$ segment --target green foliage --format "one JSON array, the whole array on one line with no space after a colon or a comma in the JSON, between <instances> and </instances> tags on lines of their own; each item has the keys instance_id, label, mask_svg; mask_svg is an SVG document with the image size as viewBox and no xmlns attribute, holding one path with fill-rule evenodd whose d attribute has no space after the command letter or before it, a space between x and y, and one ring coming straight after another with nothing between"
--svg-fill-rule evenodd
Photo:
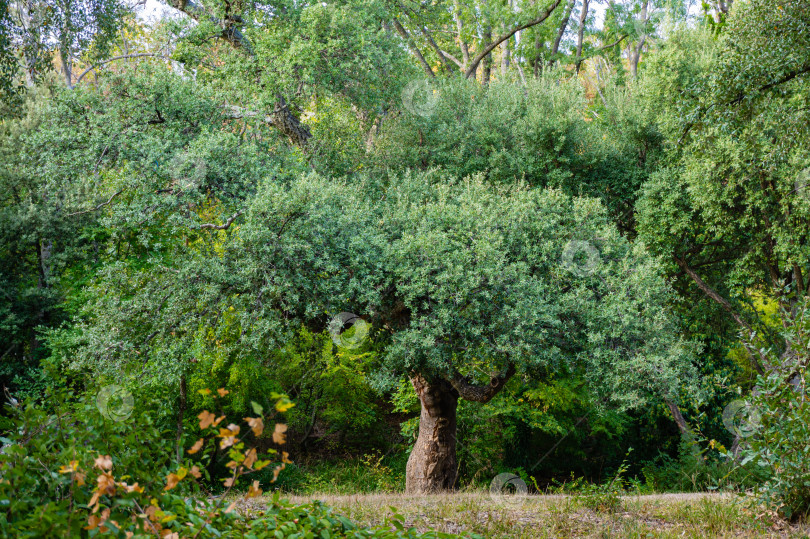
<instances>
[{"instance_id":1,"label":"green foliage","mask_svg":"<svg viewBox=\"0 0 810 539\"><path fill-rule=\"evenodd\" d=\"M678 448L677 459L663 453L643 466L641 471L646 485L656 492L702 492L716 489L737 491L749 489L757 485L761 478L751 466L739 467L721 456L722 446L713 443L709 446L703 447L693 440L683 439Z\"/></svg>"},{"instance_id":2,"label":"green foliage","mask_svg":"<svg viewBox=\"0 0 810 539\"><path fill-rule=\"evenodd\" d=\"M572 477L572 481L556 485L550 490L553 492L574 495L587 507L595 511L613 513L620 507L622 502L621 497L626 494L625 486L632 484L624 477L628 469L626 455L624 460L609 481L602 483L594 483L588 482L581 478ZM628 455L633 449L628 450Z\"/></svg>"},{"instance_id":3,"label":"green foliage","mask_svg":"<svg viewBox=\"0 0 810 539\"><path fill-rule=\"evenodd\" d=\"M266 507L254 507L248 513L233 511L235 503L224 509L225 496L216 499L205 496L206 482L197 480L208 474L206 470L186 462L179 466L170 459L171 444L146 413L140 396L131 416L119 421L104 417L95 395L78 396L62 392L47 395L54 412L28 402L14 407L0 458L0 531L4 536L25 537L62 536L85 536L145 537L170 534L200 537L289 537L317 535L321 537L421 537L414 529L406 530L396 513L376 529L361 528L317 502L297 507L284 502L276 495ZM233 471L225 483L229 493L240 478L267 465L269 461L257 460L256 448L246 448L238 426L231 424L222 429L226 419L206 412L200 415L200 430L219 431L212 439L233 459L227 466ZM261 407L254 406L257 416L247 423L257 437L263 428ZM187 451L195 455L212 447L204 437ZM249 499L262 494L255 480L244 498ZM272 438L283 443L277 436L285 431L277 425ZM276 477L287 461L285 453L275 472ZM285 401L280 399L275 408L285 409ZM219 395L225 396L227 391L219 390Z\"/></svg>"},{"instance_id":4,"label":"green foliage","mask_svg":"<svg viewBox=\"0 0 810 539\"><path fill-rule=\"evenodd\" d=\"M406 449L403 445L398 453L384 455L379 451L374 451L358 458L344 459L333 461L320 460L307 464L295 464L288 466L284 473L280 475L276 486L280 491L294 493L298 495L327 494L346 495L360 493L390 493L403 491L405 487L405 460L407 456Z\"/></svg>"},{"instance_id":5,"label":"green foliage","mask_svg":"<svg viewBox=\"0 0 810 539\"><path fill-rule=\"evenodd\" d=\"M477 174L496 184L524 183L533 186L558 188L570 195L599 198L623 230L631 230L635 196L658 152L660 139L650 120L638 112L633 92L610 85L603 91L604 105L587 103L585 90L578 80L561 71L550 70L523 86L510 81L498 81L484 87L473 81L445 80L425 83L431 95L423 98L424 111L421 115L405 110L398 116L384 122L369 157L379 174L388 175L409 169L427 170L437 166L456 179Z\"/></svg>"},{"instance_id":6,"label":"green foliage","mask_svg":"<svg viewBox=\"0 0 810 539\"><path fill-rule=\"evenodd\" d=\"M748 401L752 410L743 418L746 437L740 443L740 466L748 464L760 468L767 478L755 490L756 500L787 518L795 520L805 517L810 511L810 455L807 450L807 441L810 436L810 406L807 401L807 367L810 342L808 311L806 304L802 304L797 315L785 331L785 336L791 347L787 353L778 356L772 353L768 356L774 368L765 376L759 376L754 390Z\"/></svg>"}]
</instances>

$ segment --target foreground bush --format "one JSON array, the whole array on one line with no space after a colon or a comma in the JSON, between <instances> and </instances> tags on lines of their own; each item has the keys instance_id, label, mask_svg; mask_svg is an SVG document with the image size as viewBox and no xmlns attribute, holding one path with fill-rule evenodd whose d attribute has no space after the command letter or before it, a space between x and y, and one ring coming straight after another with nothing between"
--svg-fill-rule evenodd
<instances>
[{"instance_id":1,"label":"foreground bush","mask_svg":"<svg viewBox=\"0 0 810 539\"><path fill-rule=\"evenodd\" d=\"M756 500L785 518L796 520L807 516L810 511L810 452L807 447L810 442L810 406L807 393L807 363L810 358L810 324L808 307L806 303L800 308L793 324L786 327L785 338L791 348L784 352L769 354L770 368L765 376L759 376L751 398L739 410L735 417L728 417L741 440L739 456L743 466L750 463L762 469L768 478L755 489Z\"/></svg>"},{"instance_id":2,"label":"foreground bush","mask_svg":"<svg viewBox=\"0 0 810 539\"><path fill-rule=\"evenodd\" d=\"M257 440L265 433L265 421L269 418L260 405L254 405L254 417L244 418L245 428L205 410L198 417L203 435L185 452L209 457L208 463L186 459L179 465L174 460L172 438L160 430L146 413L118 402L118 410L127 412L117 417L97 404L95 396L78 396L66 392L48 395L52 412L32 403L8 407L12 417L4 427L3 448L0 457L0 535L4 537L161 537L172 538L233 537L273 538L292 537L310 538L351 537L420 537L416 530L406 530L396 515L379 528L361 528L319 503L297 506L280 501L277 495L267 507L252 501L251 514L240 511L244 501L262 494L258 481L250 476L263 468L272 469L274 480L289 461L286 454L270 450L262 456L248 442ZM229 475L223 481L226 491L219 497L208 496L210 467L228 460ZM268 430L276 444L284 443L285 425L278 424ZM276 407L288 407L290 402L281 396ZM238 485L248 492L236 496ZM222 397L228 391L218 390Z\"/></svg>"}]
</instances>

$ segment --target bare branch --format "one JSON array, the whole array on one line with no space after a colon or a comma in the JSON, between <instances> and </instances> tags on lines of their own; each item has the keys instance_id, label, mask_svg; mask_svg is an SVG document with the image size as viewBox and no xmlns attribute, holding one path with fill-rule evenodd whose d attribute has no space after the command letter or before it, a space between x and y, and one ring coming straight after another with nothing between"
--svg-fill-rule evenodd
<instances>
[{"instance_id":1,"label":"bare branch","mask_svg":"<svg viewBox=\"0 0 810 539\"><path fill-rule=\"evenodd\" d=\"M513 36L517 32L537 25L545 21L559 5L562 0L554 0L552 4L547 7L540 16L524 24L517 26L494 39L493 41L478 54L474 58L464 74L465 78L469 78L474 75L481 61L499 45Z\"/></svg>"},{"instance_id":2,"label":"bare branch","mask_svg":"<svg viewBox=\"0 0 810 539\"><path fill-rule=\"evenodd\" d=\"M199 226L200 229L204 229L223 230L228 229L235 220L237 218L244 212L240 210L234 214L222 225L218 225L211 223L206 223Z\"/></svg>"},{"instance_id":3,"label":"bare branch","mask_svg":"<svg viewBox=\"0 0 810 539\"><path fill-rule=\"evenodd\" d=\"M107 201L102 203L91 209L72 213L66 215L69 217L89 213L97 210L105 206L110 204L113 200L116 197L122 193L123 188L112 195Z\"/></svg>"},{"instance_id":4,"label":"bare branch","mask_svg":"<svg viewBox=\"0 0 810 539\"><path fill-rule=\"evenodd\" d=\"M83 71L79 76L75 84L78 85L84 77L86 75L91 71L101 66L114 61L125 59L144 57L155 57L164 59L168 59L168 57L162 54L154 53L134 53L132 54L127 54L114 57L95 63Z\"/></svg>"},{"instance_id":5,"label":"bare branch","mask_svg":"<svg viewBox=\"0 0 810 539\"><path fill-rule=\"evenodd\" d=\"M393 22L395 28L402 38L406 41L416 57L422 65L429 77L433 78L435 75L419 49L407 31L398 20L394 17Z\"/></svg>"}]
</instances>

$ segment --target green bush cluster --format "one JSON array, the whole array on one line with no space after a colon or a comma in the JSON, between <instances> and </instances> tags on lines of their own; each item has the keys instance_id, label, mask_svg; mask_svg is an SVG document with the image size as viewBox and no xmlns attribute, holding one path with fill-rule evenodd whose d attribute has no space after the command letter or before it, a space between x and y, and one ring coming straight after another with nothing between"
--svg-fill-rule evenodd
<instances>
[{"instance_id":1,"label":"green bush cluster","mask_svg":"<svg viewBox=\"0 0 810 539\"><path fill-rule=\"evenodd\" d=\"M223 466L224 460L204 462L186 457L177 463L171 438L151 418L143 395L127 417L118 422L103 415L93 393L77 394L67 391L48 392L48 407L29 402L8 406L3 428L7 432L0 455L0 535L4 537L136 537L303 538L423 538L415 529L404 526L402 517L395 513L376 528L360 527L318 502L296 506L280 499L278 491L270 500L260 498L260 481L238 483L254 469L266 468L280 457L263 460L238 437L239 428L225 419L200 414L201 432L220 432L212 438L233 460L226 465L231 471L225 494L211 497L211 466ZM209 448L205 436L184 451L196 457L201 447ZM257 417L248 422L255 435L265 416L257 406ZM273 430L274 442L283 443L284 427ZM457 537L450 534L432 533L430 537ZM285 466L274 467L273 481Z\"/></svg>"}]
</instances>

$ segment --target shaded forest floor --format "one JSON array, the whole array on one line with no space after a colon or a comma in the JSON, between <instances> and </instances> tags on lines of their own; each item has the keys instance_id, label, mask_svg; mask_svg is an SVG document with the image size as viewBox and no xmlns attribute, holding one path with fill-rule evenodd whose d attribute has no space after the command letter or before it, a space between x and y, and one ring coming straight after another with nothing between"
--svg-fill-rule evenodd
<instances>
[{"instance_id":1,"label":"shaded forest floor","mask_svg":"<svg viewBox=\"0 0 810 539\"><path fill-rule=\"evenodd\" d=\"M595 510L591 501L581 496L553 495L534 495L519 497L492 498L486 491L465 493L413 496L401 494L323 495L285 497L294 503L305 503L318 499L335 508L337 512L360 524L377 525L392 515L393 506L403 518L405 525L424 531L435 530L454 533L472 532L488 538L642 537L752 537L809 537L810 524L792 525L768 515L755 513L743 504L739 496L719 494L664 494L621 497L614 511ZM270 502L270 496L250 501L250 510Z\"/></svg>"}]
</instances>

